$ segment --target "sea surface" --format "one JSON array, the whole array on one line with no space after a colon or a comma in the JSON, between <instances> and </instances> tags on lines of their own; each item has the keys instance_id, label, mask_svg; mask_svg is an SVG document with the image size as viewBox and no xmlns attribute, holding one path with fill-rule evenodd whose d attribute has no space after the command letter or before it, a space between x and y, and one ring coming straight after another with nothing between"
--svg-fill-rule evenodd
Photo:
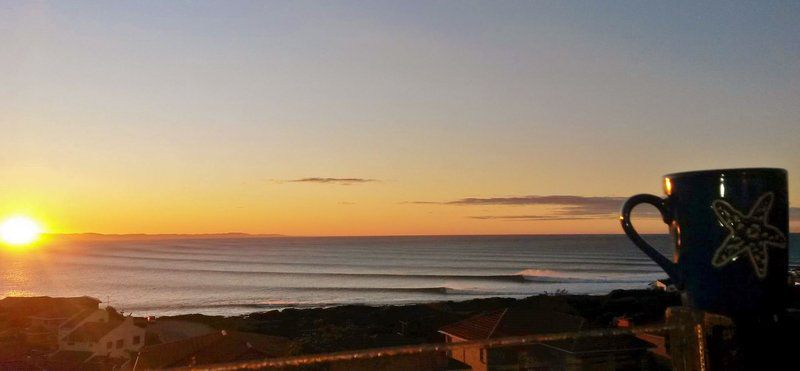
<instances>
[{"instance_id":1,"label":"sea surface","mask_svg":"<svg viewBox=\"0 0 800 371\"><path fill-rule=\"evenodd\" d=\"M622 235L562 235L556 236L364 237L331 237L317 238L293 237L136 240L51 242L24 252L0 251L0 296L93 296L123 311L137 315L168 315L190 313L231 315L292 307L319 307L349 304L402 304L501 296L519 298L537 294L563 292L586 294L603 294L615 289L646 288L651 281L666 276ZM667 256L671 256L669 237L665 235L646 236ZM791 265L800 265L800 235L791 235Z\"/></svg>"}]
</instances>

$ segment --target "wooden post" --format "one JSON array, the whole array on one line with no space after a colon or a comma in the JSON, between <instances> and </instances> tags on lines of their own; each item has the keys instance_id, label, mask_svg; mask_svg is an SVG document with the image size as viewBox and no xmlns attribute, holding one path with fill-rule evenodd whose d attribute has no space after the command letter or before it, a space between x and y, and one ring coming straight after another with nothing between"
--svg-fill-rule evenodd
<instances>
[{"instance_id":1,"label":"wooden post","mask_svg":"<svg viewBox=\"0 0 800 371\"><path fill-rule=\"evenodd\" d=\"M733 321L729 318L724 316L683 307L669 307L666 313L666 323L674 328L669 332L669 351L672 359L673 371L702 371L735 370L741 369L741 365L734 336L735 335Z\"/></svg>"}]
</instances>

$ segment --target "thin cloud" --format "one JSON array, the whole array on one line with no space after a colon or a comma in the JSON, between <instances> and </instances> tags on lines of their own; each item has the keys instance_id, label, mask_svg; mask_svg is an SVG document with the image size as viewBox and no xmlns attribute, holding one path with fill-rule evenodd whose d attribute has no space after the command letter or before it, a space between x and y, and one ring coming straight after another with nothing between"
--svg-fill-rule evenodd
<instances>
[{"instance_id":1,"label":"thin cloud","mask_svg":"<svg viewBox=\"0 0 800 371\"><path fill-rule=\"evenodd\" d=\"M534 221L580 220L595 219L607 219L618 218L621 206L628 197L600 196L552 195L545 196L533 195L508 197L464 198L448 201L407 201L402 204L429 205L482 206L549 206L553 208L546 214L498 215L481 215L467 216L471 219L484 220ZM659 212L652 207L636 208L634 215L639 217L650 218L660 217ZM800 207L790 207L789 212L790 221L800 221Z\"/></svg>"},{"instance_id":2,"label":"thin cloud","mask_svg":"<svg viewBox=\"0 0 800 371\"><path fill-rule=\"evenodd\" d=\"M290 183L300 183L323 184L327 184L348 185L376 182L379 180L367 178L343 178L321 177L309 177L307 178L301 178L284 181Z\"/></svg>"},{"instance_id":3,"label":"thin cloud","mask_svg":"<svg viewBox=\"0 0 800 371\"><path fill-rule=\"evenodd\" d=\"M561 216L539 215L499 215L477 216L469 216L470 219L487 220L525 221L549 221L572 220L602 219L606 219L614 216L603 214L605 215L599 215L593 216L589 215L585 216Z\"/></svg>"},{"instance_id":4,"label":"thin cloud","mask_svg":"<svg viewBox=\"0 0 800 371\"><path fill-rule=\"evenodd\" d=\"M407 202L411 204L430 204L464 206L548 206L553 209L547 214L469 216L473 219L486 220L506 220L529 221L600 219L616 218L621 207L627 197L603 196L551 195L546 196L534 195L525 196L474 198L463 198L455 200L439 202L423 201ZM658 212L651 207L636 209L636 215L642 217L658 217Z\"/></svg>"},{"instance_id":5,"label":"thin cloud","mask_svg":"<svg viewBox=\"0 0 800 371\"><path fill-rule=\"evenodd\" d=\"M628 198L623 197L592 196L592 197L568 195L554 195L544 196L530 195L528 196L504 197L476 198L464 198L452 201L444 202L442 204L455 205L577 205L603 209L611 206L618 207Z\"/></svg>"}]
</instances>

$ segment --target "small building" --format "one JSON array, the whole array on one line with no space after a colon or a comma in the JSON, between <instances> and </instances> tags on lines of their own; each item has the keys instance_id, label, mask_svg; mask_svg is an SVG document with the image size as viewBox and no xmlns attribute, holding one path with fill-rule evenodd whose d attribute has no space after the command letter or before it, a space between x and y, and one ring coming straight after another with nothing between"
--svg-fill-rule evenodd
<instances>
[{"instance_id":1,"label":"small building","mask_svg":"<svg viewBox=\"0 0 800 371\"><path fill-rule=\"evenodd\" d=\"M636 337L653 345L649 350L652 355L655 362L662 365L669 365L671 362L671 357L667 348L667 337L661 333L636 333ZM624 316L614 318L614 326L621 328L629 328L634 327L634 322L630 317ZM645 323L648 324L655 324L653 323Z\"/></svg>"},{"instance_id":2,"label":"small building","mask_svg":"<svg viewBox=\"0 0 800 371\"><path fill-rule=\"evenodd\" d=\"M677 289L674 285L672 281L673 280L666 278L668 279L659 279L651 283L651 287L656 290L667 292L673 292L677 291Z\"/></svg>"},{"instance_id":3,"label":"small building","mask_svg":"<svg viewBox=\"0 0 800 371\"><path fill-rule=\"evenodd\" d=\"M41 348L56 349L58 345L59 331L61 325L80 313L89 310L95 309L99 307L100 300L90 297L70 297L58 298L43 296L41 297L6 297L0 301L0 312L8 329L14 328L19 329L28 344Z\"/></svg>"},{"instance_id":4,"label":"small building","mask_svg":"<svg viewBox=\"0 0 800 371\"><path fill-rule=\"evenodd\" d=\"M577 370L588 368L595 370L638 369L644 363L647 350L652 345L630 336L614 336L599 338L577 338L573 340L540 342L529 346L496 348L490 349L478 346L462 348L451 352L447 355L466 364L476 371L483 371L492 369ZM520 308L505 308L469 318L463 321L442 327L439 332L443 334L446 342L453 343L516 336L570 332L586 329L586 321L579 316L553 311L536 311Z\"/></svg>"},{"instance_id":5,"label":"small building","mask_svg":"<svg viewBox=\"0 0 800 371\"><path fill-rule=\"evenodd\" d=\"M120 319L123 317L111 308L102 309L96 308L88 309L76 314L60 325L58 331L60 340L80 326L87 322L108 322L110 317Z\"/></svg>"},{"instance_id":6,"label":"small building","mask_svg":"<svg viewBox=\"0 0 800 371\"><path fill-rule=\"evenodd\" d=\"M70 332L59 341L59 351L71 351L88 352L93 357L105 357L129 359L144 346L145 334L145 328L137 324L133 317L127 317L121 319L112 317L104 320L85 322Z\"/></svg>"},{"instance_id":7,"label":"small building","mask_svg":"<svg viewBox=\"0 0 800 371\"><path fill-rule=\"evenodd\" d=\"M171 342L144 347L136 356L131 368L135 370L144 370L203 365L280 357L289 355L292 343L288 338L251 333L223 330L199 336Z\"/></svg>"}]
</instances>

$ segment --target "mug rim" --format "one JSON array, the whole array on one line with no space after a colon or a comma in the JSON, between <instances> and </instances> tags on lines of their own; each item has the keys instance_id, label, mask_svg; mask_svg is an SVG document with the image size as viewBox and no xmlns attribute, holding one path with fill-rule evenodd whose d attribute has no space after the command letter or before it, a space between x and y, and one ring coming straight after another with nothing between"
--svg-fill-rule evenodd
<instances>
[{"instance_id":1,"label":"mug rim","mask_svg":"<svg viewBox=\"0 0 800 371\"><path fill-rule=\"evenodd\" d=\"M677 178L693 176L713 176L717 177L721 175L729 173L733 176L760 175L787 175L787 170L780 168L770 168L765 167L761 168L737 168L715 169L701 170L681 172L672 173L664 175L663 178L668 178L672 179Z\"/></svg>"}]
</instances>

